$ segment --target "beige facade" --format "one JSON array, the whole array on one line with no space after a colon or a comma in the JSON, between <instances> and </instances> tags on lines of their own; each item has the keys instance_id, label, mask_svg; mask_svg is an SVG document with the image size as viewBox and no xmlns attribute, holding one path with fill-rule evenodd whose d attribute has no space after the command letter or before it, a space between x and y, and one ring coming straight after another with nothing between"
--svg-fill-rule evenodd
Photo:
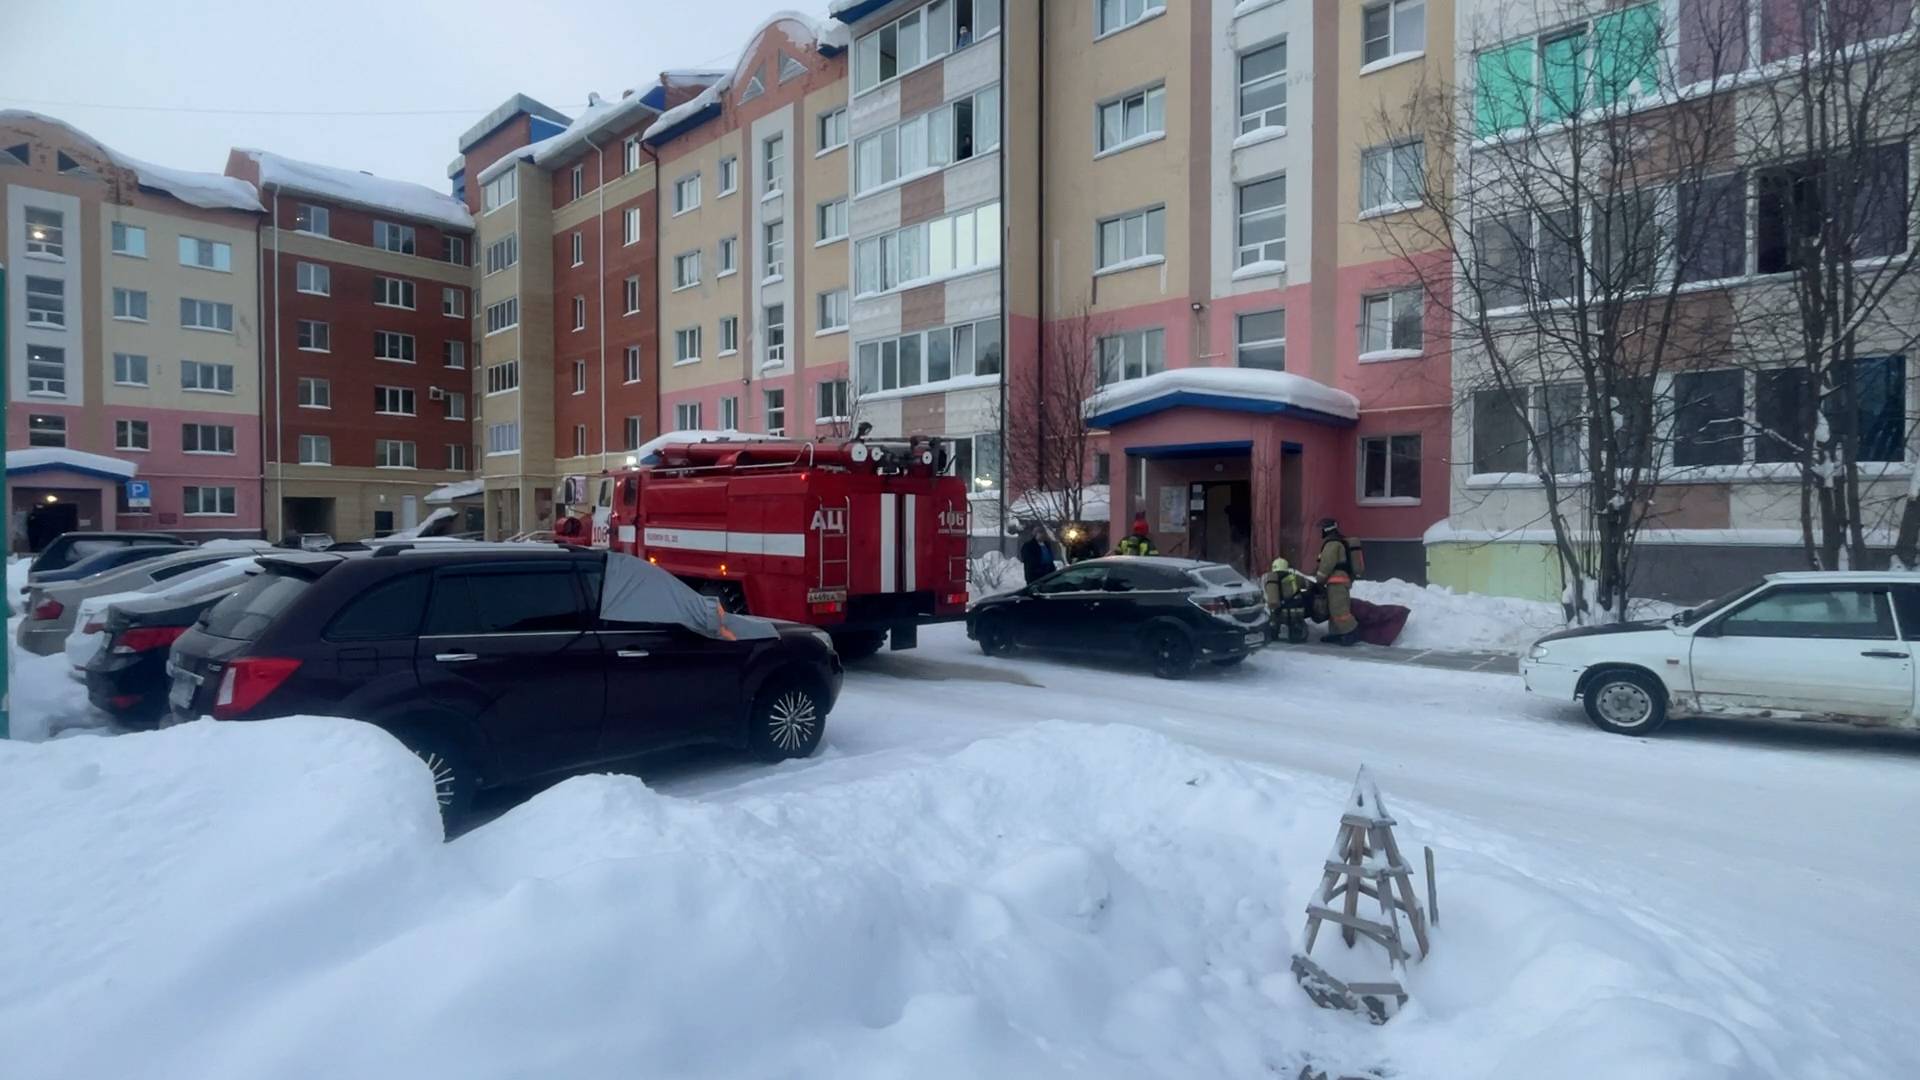
<instances>
[{"instance_id":1,"label":"beige facade","mask_svg":"<svg viewBox=\"0 0 1920 1080\"><path fill-rule=\"evenodd\" d=\"M554 350L553 237L555 230L550 175L517 157L507 168L516 172L517 195L514 201L484 213L478 220L479 298L475 306L475 339L480 342L474 380L481 473L485 480L489 532L502 537L549 527L558 475L554 457ZM487 247L510 235L517 239L517 264L489 275L486 269ZM517 324L492 332L487 331L488 308L510 300L517 304ZM510 363L517 364L517 387L490 392L490 371Z\"/></svg>"},{"instance_id":2,"label":"beige facade","mask_svg":"<svg viewBox=\"0 0 1920 1080\"><path fill-rule=\"evenodd\" d=\"M658 307L660 314L660 380L663 398L680 392L730 384L744 385L751 379L750 358L742 348L749 316L747 259L754 243L750 202L758 201L749 174L754 163L746 156L747 133L737 129L720 134L682 154L671 156L661 166ZM678 210L676 200L691 182L698 185L699 205ZM732 349L722 347L722 325L728 319L734 320L736 339ZM693 330L700 336L696 355L684 357L683 336ZM721 161L732 161L734 188L721 189ZM697 267L697 279L683 286L678 280L689 256ZM722 242L731 243L732 268L722 268ZM698 427L723 427L720 416L702 416ZM677 426L672 416L662 416L662 428Z\"/></svg>"}]
</instances>

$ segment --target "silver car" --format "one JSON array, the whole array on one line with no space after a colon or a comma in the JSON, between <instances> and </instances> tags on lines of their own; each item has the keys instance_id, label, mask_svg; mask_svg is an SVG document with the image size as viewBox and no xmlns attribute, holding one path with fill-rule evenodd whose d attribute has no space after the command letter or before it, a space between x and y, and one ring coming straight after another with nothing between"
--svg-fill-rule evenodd
<instances>
[{"instance_id":1,"label":"silver car","mask_svg":"<svg viewBox=\"0 0 1920 1080\"><path fill-rule=\"evenodd\" d=\"M107 594L133 592L244 554L271 551L273 546L263 541L222 541L213 545L184 549L180 552L117 567L82 579L33 586L16 638L20 648L37 655L50 655L62 650L84 599Z\"/></svg>"}]
</instances>

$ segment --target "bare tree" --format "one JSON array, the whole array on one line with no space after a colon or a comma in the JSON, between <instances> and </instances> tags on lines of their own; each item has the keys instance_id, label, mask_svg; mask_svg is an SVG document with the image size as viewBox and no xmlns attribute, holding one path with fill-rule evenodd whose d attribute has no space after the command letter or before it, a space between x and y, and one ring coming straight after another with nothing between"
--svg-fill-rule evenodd
<instances>
[{"instance_id":1,"label":"bare tree","mask_svg":"<svg viewBox=\"0 0 1920 1080\"><path fill-rule=\"evenodd\" d=\"M1099 332L1095 318L1084 310L1047 323L1041 331L1037 360L1010 373L1002 450L1003 482L1024 516L1056 527L1084 521L1087 491L1094 483L1093 438L1095 431L1088 422L1084 404L1108 379L1102 379Z\"/></svg>"}]
</instances>

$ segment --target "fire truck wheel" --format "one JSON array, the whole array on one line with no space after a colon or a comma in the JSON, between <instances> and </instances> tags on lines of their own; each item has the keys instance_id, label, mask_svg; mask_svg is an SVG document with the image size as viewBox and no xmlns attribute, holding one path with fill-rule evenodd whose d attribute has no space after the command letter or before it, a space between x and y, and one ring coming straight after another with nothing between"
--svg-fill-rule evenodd
<instances>
[{"instance_id":1,"label":"fire truck wheel","mask_svg":"<svg viewBox=\"0 0 1920 1080\"><path fill-rule=\"evenodd\" d=\"M831 634L835 650L843 661L848 662L863 660L876 654L886 642L887 634L883 631L853 633L855 632Z\"/></svg>"},{"instance_id":2,"label":"fire truck wheel","mask_svg":"<svg viewBox=\"0 0 1920 1080\"><path fill-rule=\"evenodd\" d=\"M748 745L751 752L761 760L772 762L810 756L821 742L827 709L824 695L813 681L802 675L774 675L761 691L755 703L749 724Z\"/></svg>"},{"instance_id":3,"label":"fire truck wheel","mask_svg":"<svg viewBox=\"0 0 1920 1080\"><path fill-rule=\"evenodd\" d=\"M1180 679L1191 673L1195 663L1195 652L1192 642L1184 631L1170 627L1151 631L1145 636L1146 653L1155 675L1165 679Z\"/></svg>"}]
</instances>

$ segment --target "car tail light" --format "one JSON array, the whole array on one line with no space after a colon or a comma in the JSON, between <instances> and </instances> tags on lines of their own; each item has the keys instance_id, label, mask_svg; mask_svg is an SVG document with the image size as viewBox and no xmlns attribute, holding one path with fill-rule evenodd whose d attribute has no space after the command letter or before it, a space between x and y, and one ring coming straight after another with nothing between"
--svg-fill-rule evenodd
<instances>
[{"instance_id":1,"label":"car tail light","mask_svg":"<svg viewBox=\"0 0 1920 1080\"><path fill-rule=\"evenodd\" d=\"M170 647L185 631L186 627L135 627L124 631L116 637L110 650L114 654L129 655Z\"/></svg>"},{"instance_id":2,"label":"car tail light","mask_svg":"<svg viewBox=\"0 0 1920 1080\"><path fill-rule=\"evenodd\" d=\"M105 624L96 620L89 620L83 627L83 633L88 635L101 633L105 629Z\"/></svg>"},{"instance_id":3,"label":"car tail light","mask_svg":"<svg viewBox=\"0 0 1920 1080\"><path fill-rule=\"evenodd\" d=\"M1219 617L1230 617L1231 609L1230 601L1225 596L1208 595L1204 596L1189 596L1189 601L1197 607L1211 615Z\"/></svg>"},{"instance_id":4,"label":"car tail light","mask_svg":"<svg viewBox=\"0 0 1920 1080\"><path fill-rule=\"evenodd\" d=\"M243 658L229 662L219 686L212 714L217 719L228 719L253 709L298 669L302 661L282 658Z\"/></svg>"},{"instance_id":5,"label":"car tail light","mask_svg":"<svg viewBox=\"0 0 1920 1080\"><path fill-rule=\"evenodd\" d=\"M33 617L38 620L52 620L57 619L64 613L64 605L56 599L46 599L33 609Z\"/></svg>"},{"instance_id":6,"label":"car tail light","mask_svg":"<svg viewBox=\"0 0 1920 1080\"><path fill-rule=\"evenodd\" d=\"M944 594L941 602L946 605L959 605L963 606L968 603L969 597L968 593L964 592L957 592Z\"/></svg>"}]
</instances>

